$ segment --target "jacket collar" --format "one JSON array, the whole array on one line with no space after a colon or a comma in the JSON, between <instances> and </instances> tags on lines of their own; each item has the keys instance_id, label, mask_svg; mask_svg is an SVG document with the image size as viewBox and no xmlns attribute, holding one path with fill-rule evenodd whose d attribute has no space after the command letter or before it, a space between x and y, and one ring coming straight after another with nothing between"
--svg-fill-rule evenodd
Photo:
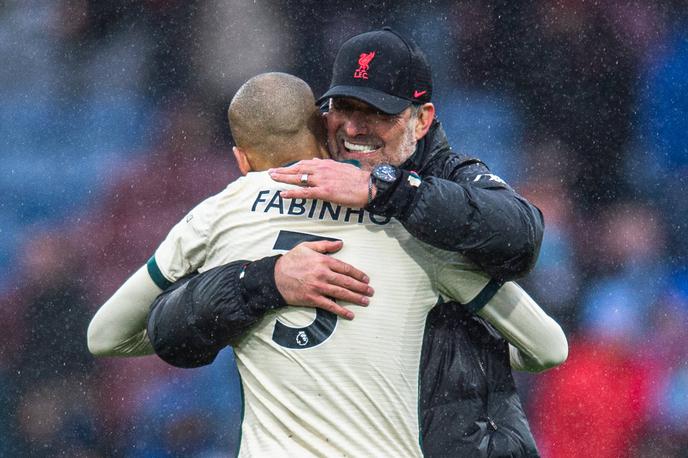
<instances>
[{"instance_id":1,"label":"jacket collar","mask_svg":"<svg viewBox=\"0 0 688 458\"><path fill-rule=\"evenodd\" d=\"M412 156L401 165L401 169L416 171L421 171L440 153L451 153L451 148L449 144L444 130L440 122L435 117L427 134L421 139L417 143L416 149Z\"/></svg>"}]
</instances>

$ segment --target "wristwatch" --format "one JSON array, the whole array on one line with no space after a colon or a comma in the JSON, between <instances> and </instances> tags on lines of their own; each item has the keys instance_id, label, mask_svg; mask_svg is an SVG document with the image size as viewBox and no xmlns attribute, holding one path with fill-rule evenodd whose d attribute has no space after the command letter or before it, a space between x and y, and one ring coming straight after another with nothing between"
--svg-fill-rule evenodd
<instances>
[{"instance_id":1,"label":"wristwatch","mask_svg":"<svg viewBox=\"0 0 688 458\"><path fill-rule=\"evenodd\" d=\"M373 168L370 176L368 194L368 205L372 200L372 188L374 185L378 193L384 192L390 188L398 180L401 175L399 168L389 164L384 163L378 165Z\"/></svg>"}]
</instances>

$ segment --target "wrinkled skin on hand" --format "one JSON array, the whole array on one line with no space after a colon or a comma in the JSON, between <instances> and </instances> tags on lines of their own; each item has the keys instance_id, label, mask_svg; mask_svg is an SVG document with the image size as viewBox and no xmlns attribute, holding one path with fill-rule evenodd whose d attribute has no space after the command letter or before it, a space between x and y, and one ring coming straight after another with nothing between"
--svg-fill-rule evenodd
<instances>
[{"instance_id":1,"label":"wrinkled skin on hand","mask_svg":"<svg viewBox=\"0 0 688 458\"><path fill-rule=\"evenodd\" d=\"M297 185L301 188L282 191L281 196L288 199L317 199L353 208L362 208L368 204L368 185L370 173L351 164L338 162L328 159L314 159L301 161L289 167L270 169L269 173L273 180L284 183ZM307 174L307 183L302 183L302 177ZM373 198L375 190L373 187Z\"/></svg>"},{"instance_id":2,"label":"wrinkled skin on hand","mask_svg":"<svg viewBox=\"0 0 688 458\"><path fill-rule=\"evenodd\" d=\"M292 305L321 308L349 320L354 318L354 312L336 303L337 298L358 305L367 306L369 302L369 297L373 295L373 288L368 285L369 279L366 274L348 264L327 255L339 251L344 243L340 241L319 241L315 242L303 242L279 258L275 266L275 279L278 290L288 304Z\"/></svg>"}]
</instances>

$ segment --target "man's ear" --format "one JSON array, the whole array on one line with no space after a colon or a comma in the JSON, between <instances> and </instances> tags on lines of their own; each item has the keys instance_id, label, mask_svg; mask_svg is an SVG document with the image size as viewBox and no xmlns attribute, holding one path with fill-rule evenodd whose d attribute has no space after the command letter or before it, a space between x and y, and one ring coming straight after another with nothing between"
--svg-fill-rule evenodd
<instances>
[{"instance_id":1,"label":"man's ear","mask_svg":"<svg viewBox=\"0 0 688 458\"><path fill-rule=\"evenodd\" d=\"M244 175L252 171L252 167L249 160L245 150L238 147L234 146L232 150L240 171Z\"/></svg>"},{"instance_id":2,"label":"man's ear","mask_svg":"<svg viewBox=\"0 0 688 458\"><path fill-rule=\"evenodd\" d=\"M435 115L435 109L433 103L426 103L421 106L417 116L418 116L418 120L416 124L415 131L415 139L419 140L424 137L427 133L431 125Z\"/></svg>"}]
</instances>

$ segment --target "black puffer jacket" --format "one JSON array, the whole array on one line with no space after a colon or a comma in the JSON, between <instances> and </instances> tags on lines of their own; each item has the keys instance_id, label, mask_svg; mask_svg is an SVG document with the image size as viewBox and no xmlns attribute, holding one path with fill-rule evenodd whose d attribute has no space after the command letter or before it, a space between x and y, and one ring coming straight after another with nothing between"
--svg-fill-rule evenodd
<instances>
[{"instance_id":1,"label":"black puffer jacket","mask_svg":"<svg viewBox=\"0 0 688 458\"><path fill-rule=\"evenodd\" d=\"M420 240L439 248L463 253L491 276L502 281L511 280L521 277L530 271L537 259L544 231L544 224L541 212L518 194L477 159L453 152L439 122L434 121L427 135L419 141L416 151L402 166L403 175L396 185L377 196L367 208L373 213L397 218L411 234ZM421 187L413 187L408 180L409 171L415 171L424 179Z\"/></svg>"},{"instance_id":2,"label":"black puffer jacket","mask_svg":"<svg viewBox=\"0 0 688 458\"><path fill-rule=\"evenodd\" d=\"M423 452L429 457L535 457L539 455L516 389L509 362L508 343L481 318L467 313L464 308L450 302L435 307L428 315L422 353L420 407L422 414ZM434 187L409 189L410 198L401 199L399 189L376 209L379 213L395 215L415 237L441 248L463 252L492 276L503 281L525 274L535 264L543 233L543 220L539 210L517 194L505 183L493 174L478 160L452 153L440 124L435 123L416 153L401 168L416 171ZM446 203L461 201L451 195L456 192L455 183L462 184L466 205L451 206ZM438 214L437 208L453 214Z\"/></svg>"},{"instance_id":3,"label":"black puffer jacket","mask_svg":"<svg viewBox=\"0 0 688 458\"><path fill-rule=\"evenodd\" d=\"M422 427L423 451L429 457L539 457L511 372L508 345L490 325L477 316L469 314L461 307L448 303L435 307L428 316L421 363L421 388L420 403Z\"/></svg>"},{"instance_id":4,"label":"black puffer jacket","mask_svg":"<svg viewBox=\"0 0 688 458\"><path fill-rule=\"evenodd\" d=\"M536 260L543 233L542 214L485 167L480 161L452 153L439 123L435 122L413 156L402 166L404 173L396 186L377 196L368 208L371 212L397 217L415 237L436 246L463 253L500 281L526 274ZM538 454L512 378L507 343L486 323L452 302L439 305L428 315L421 359L421 387L420 400L423 448L427 457L530 457ZM180 281L156 299L148 323L148 332L157 354L171 364L181 367L195 367L212 362L219 351L243 333L270 309L284 305L274 283L275 256L253 262L237 261ZM412 187L407 180L410 169L419 173L424 183L419 187Z\"/></svg>"}]
</instances>

